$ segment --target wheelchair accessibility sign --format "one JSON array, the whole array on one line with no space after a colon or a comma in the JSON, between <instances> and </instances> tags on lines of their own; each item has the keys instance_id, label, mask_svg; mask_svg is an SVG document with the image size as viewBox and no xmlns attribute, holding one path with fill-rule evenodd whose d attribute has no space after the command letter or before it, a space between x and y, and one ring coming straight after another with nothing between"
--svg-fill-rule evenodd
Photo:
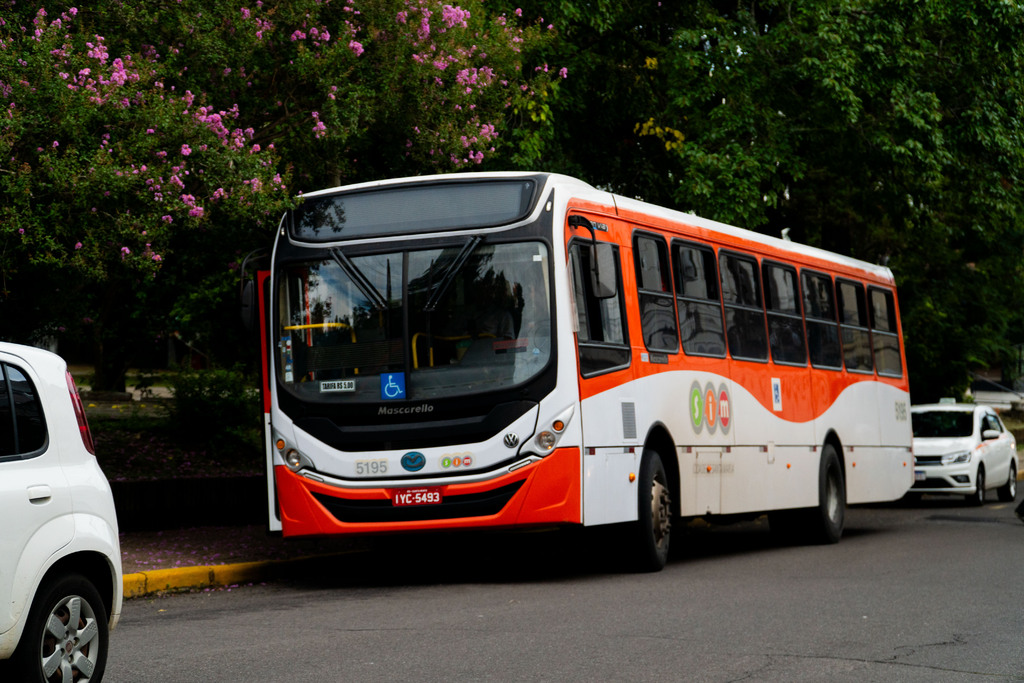
<instances>
[{"instance_id":1,"label":"wheelchair accessibility sign","mask_svg":"<svg viewBox=\"0 0 1024 683\"><path fill-rule=\"evenodd\" d=\"M406 390L404 373L385 373L381 375L381 400L389 400L402 399L406 398Z\"/></svg>"}]
</instances>

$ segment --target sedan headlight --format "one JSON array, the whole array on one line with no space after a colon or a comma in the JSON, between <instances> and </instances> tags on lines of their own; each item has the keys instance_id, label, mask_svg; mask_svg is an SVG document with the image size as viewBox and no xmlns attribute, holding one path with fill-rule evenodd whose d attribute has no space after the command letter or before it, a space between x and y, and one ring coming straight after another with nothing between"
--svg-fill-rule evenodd
<instances>
[{"instance_id":1,"label":"sedan headlight","mask_svg":"<svg viewBox=\"0 0 1024 683\"><path fill-rule=\"evenodd\" d=\"M942 455L942 465L948 465L958 463L968 463L971 459L971 451L962 451L959 452Z\"/></svg>"}]
</instances>

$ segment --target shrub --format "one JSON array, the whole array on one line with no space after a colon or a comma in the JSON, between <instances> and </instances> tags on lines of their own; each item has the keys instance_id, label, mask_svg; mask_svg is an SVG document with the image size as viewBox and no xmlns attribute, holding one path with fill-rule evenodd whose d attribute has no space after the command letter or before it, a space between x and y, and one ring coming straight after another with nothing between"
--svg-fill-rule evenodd
<instances>
[{"instance_id":1,"label":"shrub","mask_svg":"<svg viewBox=\"0 0 1024 683\"><path fill-rule=\"evenodd\" d=\"M237 367L232 369L182 370L173 381L174 398L171 408L171 422L180 437L186 437L190 440L202 439L220 447L230 447L243 452L258 451L261 447L261 420L260 397L256 379Z\"/></svg>"}]
</instances>

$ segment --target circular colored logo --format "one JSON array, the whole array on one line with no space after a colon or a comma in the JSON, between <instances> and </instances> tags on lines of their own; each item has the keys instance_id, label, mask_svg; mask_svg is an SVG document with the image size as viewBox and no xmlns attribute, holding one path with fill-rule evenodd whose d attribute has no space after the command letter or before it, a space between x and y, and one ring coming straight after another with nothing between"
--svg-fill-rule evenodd
<instances>
[{"instance_id":1,"label":"circular colored logo","mask_svg":"<svg viewBox=\"0 0 1024 683\"><path fill-rule=\"evenodd\" d=\"M411 472L415 472L420 470L426 465L426 458L422 453L416 452L408 452L402 456L400 462L403 468Z\"/></svg>"},{"instance_id":2,"label":"circular colored logo","mask_svg":"<svg viewBox=\"0 0 1024 683\"><path fill-rule=\"evenodd\" d=\"M702 432L704 411L704 394L699 383L695 381L692 386L689 395L689 409L692 424L696 433Z\"/></svg>"},{"instance_id":3,"label":"circular colored logo","mask_svg":"<svg viewBox=\"0 0 1024 683\"><path fill-rule=\"evenodd\" d=\"M727 386L723 383L719 388L719 422L723 434L727 434L731 423L731 404Z\"/></svg>"},{"instance_id":4,"label":"circular colored logo","mask_svg":"<svg viewBox=\"0 0 1024 683\"><path fill-rule=\"evenodd\" d=\"M716 429L718 417L718 409L715 391L712 385L708 383L704 391L704 418L708 426L709 433L714 433Z\"/></svg>"}]
</instances>

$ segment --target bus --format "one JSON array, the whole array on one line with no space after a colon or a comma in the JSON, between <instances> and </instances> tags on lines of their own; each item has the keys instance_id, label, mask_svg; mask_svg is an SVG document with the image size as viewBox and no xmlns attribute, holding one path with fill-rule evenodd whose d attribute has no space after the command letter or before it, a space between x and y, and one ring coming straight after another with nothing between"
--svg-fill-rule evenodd
<instances>
[{"instance_id":1,"label":"bus","mask_svg":"<svg viewBox=\"0 0 1024 683\"><path fill-rule=\"evenodd\" d=\"M609 193L565 175L505 172L439 175L372 182L313 192L282 217L268 264L247 287L247 307L258 317L262 350L269 528L287 537L449 530L613 525L640 570L659 570L666 562L673 527L692 518L726 519L767 514L770 530L807 542L833 543L842 536L846 504L897 500L913 483L908 384L894 277L888 268Z\"/></svg>"}]
</instances>

